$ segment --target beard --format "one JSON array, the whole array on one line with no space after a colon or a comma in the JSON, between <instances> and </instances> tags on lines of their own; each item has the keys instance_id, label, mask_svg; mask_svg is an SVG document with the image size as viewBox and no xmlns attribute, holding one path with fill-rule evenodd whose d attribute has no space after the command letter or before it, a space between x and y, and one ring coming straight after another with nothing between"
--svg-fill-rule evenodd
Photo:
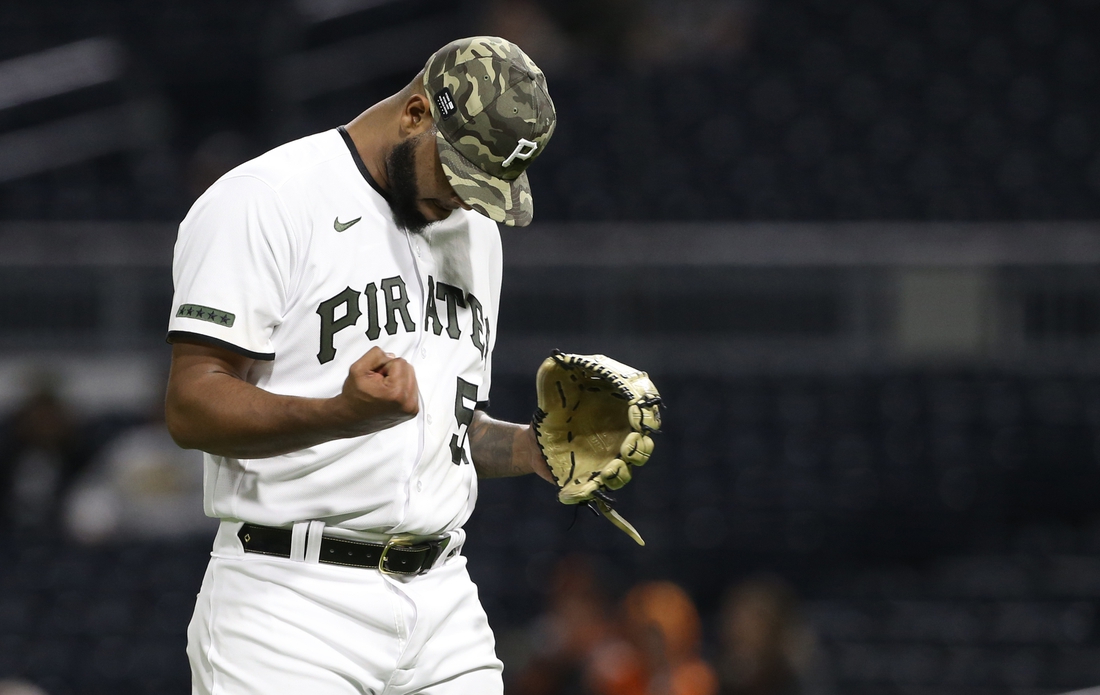
<instances>
[{"instance_id":1,"label":"beard","mask_svg":"<svg viewBox=\"0 0 1100 695\"><path fill-rule=\"evenodd\" d=\"M412 234L419 234L433 222L425 217L418 207L419 195L416 177L415 162L415 148L425 133L402 141L392 148L386 159L386 169L390 187L390 204L396 226Z\"/></svg>"}]
</instances>

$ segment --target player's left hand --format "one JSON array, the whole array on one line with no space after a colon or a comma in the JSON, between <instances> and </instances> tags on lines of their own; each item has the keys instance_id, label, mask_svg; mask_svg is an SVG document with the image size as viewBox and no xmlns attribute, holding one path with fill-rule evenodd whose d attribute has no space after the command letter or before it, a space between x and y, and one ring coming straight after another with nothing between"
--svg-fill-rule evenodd
<instances>
[{"instance_id":1,"label":"player's left hand","mask_svg":"<svg viewBox=\"0 0 1100 695\"><path fill-rule=\"evenodd\" d=\"M536 379L538 406L532 421L537 440L559 489L558 500L565 504L590 504L642 546L644 542L635 528L613 509L613 500L606 491L620 489L632 479L632 468L646 464L653 449L652 434L659 430L661 397L646 373L602 355L565 354L555 350L539 369Z\"/></svg>"}]
</instances>

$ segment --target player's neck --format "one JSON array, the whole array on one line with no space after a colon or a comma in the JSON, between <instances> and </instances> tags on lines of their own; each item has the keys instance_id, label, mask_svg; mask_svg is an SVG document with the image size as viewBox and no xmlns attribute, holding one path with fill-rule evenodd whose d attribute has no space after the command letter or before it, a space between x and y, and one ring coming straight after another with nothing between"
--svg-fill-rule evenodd
<instances>
[{"instance_id":1,"label":"player's neck","mask_svg":"<svg viewBox=\"0 0 1100 695\"><path fill-rule=\"evenodd\" d=\"M369 108L347 124L345 128L366 168L379 187L386 191L390 189L385 163L388 153L400 141L397 132L395 106L389 103L392 99L386 99Z\"/></svg>"}]
</instances>

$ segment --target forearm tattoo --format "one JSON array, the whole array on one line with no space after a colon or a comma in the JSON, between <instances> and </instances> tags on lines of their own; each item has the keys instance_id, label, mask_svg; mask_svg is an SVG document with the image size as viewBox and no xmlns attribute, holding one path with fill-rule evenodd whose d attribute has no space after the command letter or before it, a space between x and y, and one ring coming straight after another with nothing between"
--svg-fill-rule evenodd
<instances>
[{"instance_id":1,"label":"forearm tattoo","mask_svg":"<svg viewBox=\"0 0 1100 695\"><path fill-rule=\"evenodd\" d=\"M470 426L470 449L477 476L483 478L513 477L533 472L527 459L521 443L524 428L520 425L494 420L483 413L479 411Z\"/></svg>"}]
</instances>

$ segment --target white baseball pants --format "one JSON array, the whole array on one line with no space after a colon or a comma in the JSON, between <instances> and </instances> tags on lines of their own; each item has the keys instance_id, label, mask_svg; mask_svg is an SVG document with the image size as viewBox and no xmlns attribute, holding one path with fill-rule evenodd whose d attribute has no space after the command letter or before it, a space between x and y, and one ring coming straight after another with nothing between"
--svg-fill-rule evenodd
<instances>
[{"instance_id":1,"label":"white baseball pants","mask_svg":"<svg viewBox=\"0 0 1100 695\"><path fill-rule=\"evenodd\" d=\"M188 630L187 654L192 668L192 695L503 695L502 664L496 657L493 635L461 554L439 563L427 574L407 578L384 575L376 570L302 562L244 552L235 534L241 524L223 521Z\"/></svg>"}]
</instances>

